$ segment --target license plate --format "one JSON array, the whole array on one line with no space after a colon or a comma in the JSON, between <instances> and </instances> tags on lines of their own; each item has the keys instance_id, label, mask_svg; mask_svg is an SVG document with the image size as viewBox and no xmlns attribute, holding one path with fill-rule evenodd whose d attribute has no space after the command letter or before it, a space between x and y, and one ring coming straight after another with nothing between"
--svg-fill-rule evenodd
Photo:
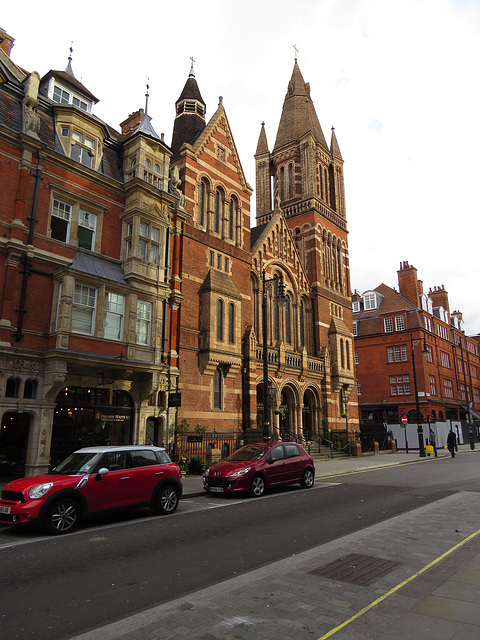
<instances>
[{"instance_id":1,"label":"license plate","mask_svg":"<svg viewBox=\"0 0 480 640\"><path fill-rule=\"evenodd\" d=\"M222 492L224 491L223 487L210 487L210 492Z\"/></svg>"},{"instance_id":2,"label":"license plate","mask_svg":"<svg viewBox=\"0 0 480 640\"><path fill-rule=\"evenodd\" d=\"M11 509L10 507L0 506L0 513L6 514L10 514L11 513Z\"/></svg>"}]
</instances>

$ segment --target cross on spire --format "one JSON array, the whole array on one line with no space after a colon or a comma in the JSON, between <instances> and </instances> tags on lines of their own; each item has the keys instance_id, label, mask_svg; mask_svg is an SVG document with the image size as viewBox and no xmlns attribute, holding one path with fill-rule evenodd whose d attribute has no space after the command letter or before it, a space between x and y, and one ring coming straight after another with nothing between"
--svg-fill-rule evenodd
<instances>
[{"instance_id":1,"label":"cross on spire","mask_svg":"<svg viewBox=\"0 0 480 640\"><path fill-rule=\"evenodd\" d=\"M195 61L193 57L193 56L190 57L191 63L191 67L189 75L189 77L195 77L193 65Z\"/></svg>"},{"instance_id":2,"label":"cross on spire","mask_svg":"<svg viewBox=\"0 0 480 640\"><path fill-rule=\"evenodd\" d=\"M295 62L297 61L297 57L298 49L296 45L294 43L293 47L295 51Z\"/></svg>"}]
</instances>

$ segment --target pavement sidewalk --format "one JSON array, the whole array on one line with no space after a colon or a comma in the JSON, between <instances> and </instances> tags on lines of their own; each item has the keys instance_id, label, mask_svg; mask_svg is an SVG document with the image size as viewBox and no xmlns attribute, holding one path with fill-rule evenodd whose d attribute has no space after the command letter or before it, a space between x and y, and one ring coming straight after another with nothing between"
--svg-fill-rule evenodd
<instances>
[{"instance_id":1,"label":"pavement sidewalk","mask_svg":"<svg viewBox=\"0 0 480 640\"><path fill-rule=\"evenodd\" d=\"M337 640L476 640L480 637L480 494L466 491L453 495L299 554L292 547L290 556L282 560L116 622L74 637L69 640L178 640L190 638L201 640L325 640L331 637ZM329 476L357 472L406 463L435 463L435 459L400 453L363 458L330 461L318 464L316 476L319 483ZM187 477L185 481L185 498L194 495L201 489L201 477ZM460 446L459 455L477 455L467 446ZM450 457L442 451L439 458Z\"/></svg>"}]
</instances>

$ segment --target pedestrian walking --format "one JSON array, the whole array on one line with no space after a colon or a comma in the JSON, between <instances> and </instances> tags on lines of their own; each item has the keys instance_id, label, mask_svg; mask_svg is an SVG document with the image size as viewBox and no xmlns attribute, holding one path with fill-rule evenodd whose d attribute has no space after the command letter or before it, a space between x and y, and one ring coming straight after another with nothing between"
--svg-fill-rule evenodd
<instances>
[{"instance_id":1,"label":"pedestrian walking","mask_svg":"<svg viewBox=\"0 0 480 640\"><path fill-rule=\"evenodd\" d=\"M455 456L455 449L457 445L457 439L455 434L451 428L450 430L447 437L447 447L451 454L451 457L454 458Z\"/></svg>"},{"instance_id":2,"label":"pedestrian walking","mask_svg":"<svg viewBox=\"0 0 480 640\"><path fill-rule=\"evenodd\" d=\"M436 436L433 430L431 429L430 428L429 435L429 444L433 446L434 456L437 457L438 457L437 453L436 442Z\"/></svg>"}]
</instances>

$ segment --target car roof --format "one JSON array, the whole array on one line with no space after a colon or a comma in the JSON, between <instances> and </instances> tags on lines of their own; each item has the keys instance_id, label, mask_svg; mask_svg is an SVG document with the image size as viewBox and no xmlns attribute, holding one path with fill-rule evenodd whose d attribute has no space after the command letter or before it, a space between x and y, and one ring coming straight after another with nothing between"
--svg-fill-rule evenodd
<instances>
[{"instance_id":1,"label":"car roof","mask_svg":"<svg viewBox=\"0 0 480 640\"><path fill-rule=\"evenodd\" d=\"M95 453L116 452L142 450L165 451L165 448L148 445L119 445L117 446L98 446L84 447L75 451L74 453Z\"/></svg>"}]
</instances>

